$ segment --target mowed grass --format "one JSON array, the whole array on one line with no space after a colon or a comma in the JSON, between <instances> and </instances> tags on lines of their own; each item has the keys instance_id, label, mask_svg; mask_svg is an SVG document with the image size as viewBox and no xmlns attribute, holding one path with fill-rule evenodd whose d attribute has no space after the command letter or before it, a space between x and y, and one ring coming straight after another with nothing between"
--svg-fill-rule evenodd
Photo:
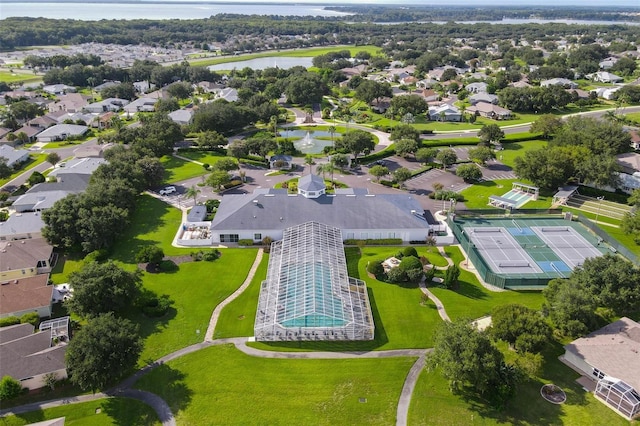
<instances>
[{"instance_id":1,"label":"mowed grass","mask_svg":"<svg viewBox=\"0 0 640 426\"><path fill-rule=\"evenodd\" d=\"M213 165L218 161L223 158L228 158L224 155L219 154L215 154L208 152L201 152L195 151L191 152L187 151L182 151L178 155L188 158L192 160L211 165Z\"/></svg>"},{"instance_id":2,"label":"mowed grass","mask_svg":"<svg viewBox=\"0 0 640 426\"><path fill-rule=\"evenodd\" d=\"M502 425L507 424L524 425L621 425L638 424L638 422L628 422L598 400L590 393L585 391L574 381L580 376L557 359L563 352L561 343L553 342L544 353L544 361L542 370L539 376L529 378L519 384L515 395L503 410L492 409L484 400L472 395L451 394L448 383L441 375L440 370L422 371L413 394L409 414L408 425ZM543 399L540 394L540 388L546 383L553 383L561 387L567 395L567 401L561 405L552 404ZM506 359L513 357L513 353L501 345L501 349L506 353Z\"/></svg>"},{"instance_id":3,"label":"mowed grass","mask_svg":"<svg viewBox=\"0 0 640 426\"><path fill-rule=\"evenodd\" d=\"M38 76L33 74L20 73L13 73L5 71L0 71L0 82L11 83L33 83L42 81L42 76Z\"/></svg>"},{"instance_id":4,"label":"mowed grass","mask_svg":"<svg viewBox=\"0 0 640 426\"><path fill-rule=\"evenodd\" d=\"M165 183L174 183L195 177L202 176L208 172L202 167L204 166L172 156L165 156L161 158L161 162L165 169Z\"/></svg>"},{"instance_id":5,"label":"mowed grass","mask_svg":"<svg viewBox=\"0 0 640 426\"><path fill-rule=\"evenodd\" d=\"M367 262L376 259L385 259L394 255L402 248L398 247L366 247L361 250L351 247L345 249L349 276L360 279L366 282L375 325L375 339L371 341L334 342L330 341L318 342L294 342L250 343L251 346L261 349L279 351L309 351L313 350L330 351L355 351L401 349L406 348L427 348L432 345L433 329L442 321L434 304L426 298L416 285L400 285L385 283L369 277L366 271ZM417 249L421 255L427 255L425 247ZM255 298L257 304L257 291Z\"/></svg>"},{"instance_id":6,"label":"mowed grass","mask_svg":"<svg viewBox=\"0 0 640 426\"><path fill-rule=\"evenodd\" d=\"M160 425L161 423L152 408L140 401L128 398L110 398L100 400L57 407L42 410L38 410L14 416L8 416L0 419L0 423L4 426L19 426L64 417L66 425L90 425L94 426L109 425Z\"/></svg>"},{"instance_id":7,"label":"mowed grass","mask_svg":"<svg viewBox=\"0 0 640 426\"><path fill-rule=\"evenodd\" d=\"M42 163L46 161L46 154L30 154L29 159L20 165L20 169L15 171L8 177L0 180L0 186L4 185L24 173L28 173L32 169Z\"/></svg>"},{"instance_id":8,"label":"mowed grass","mask_svg":"<svg viewBox=\"0 0 640 426\"><path fill-rule=\"evenodd\" d=\"M502 179L504 180L487 181L478 183L460 192L464 199L464 203L467 209L491 209L492 207L488 205L489 196L494 195L500 196L511 190L513 182L520 182L527 183L527 180L517 179ZM549 192L541 191L538 200L528 202L520 208L527 209L546 209L550 208L552 201L553 193ZM504 209L499 209L495 208L496 213L504 213Z\"/></svg>"},{"instance_id":9,"label":"mowed grass","mask_svg":"<svg viewBox=\"0 0 640 426\"><path fill-rule=\"evenodd\" d=\"M266 278L269 256L264 253L263 258L249 287L237 298L223 309L217 323L214 333L214 338L245 337L253 336L254 332L254 324L261 282Z\"/></svg>"},{"instance_id":10,"label":"mowed grass","mask_svg":"<svg viewBox=\"0 0 640 426\"><path fill-rule=\"evenodd\" d=\"M490 314L492 309L498 306L515 303L521 304L533 309L540 309L544 299L540 291L511 291L493 292L484 288L473 273L461 269L458 289L450 290L433 286L429 289L442 301L448 314L451 319L465 318L473 319ZM459 248L455 246L449 246L444 249L455 264L459 264L465 259Z\"/></svg>"},{"instance_id":11,"label":"mowed grass","mask_svg":"<svg viewBox=\"0 0 640 426\"><path fill-rule=\"evenodd\" d=\"M137 382L136 387L156 393L169 403L178 423L182 425L336 425L340 424L383 425L394 424L399 397L405 377L415 360L411 358L309 360L287 359L266 359L245 355L230 344L207 348L172 361L155 369Z\"/></svg>"},{"instance_id":12,"label":"mowed grass","mask_svg":"<svg viewBox=\"0 0 640 426\"><path fill-rule=\"evenodd\" d=\"M497 159L504 164L512 168L514 167L516 157L523 157L527 151L534 150L538 150L547 147L547 141L536 139L536 140L517 142L509 142L503 144L503 150L496 152Z\"/></svg>"}]
</instances>

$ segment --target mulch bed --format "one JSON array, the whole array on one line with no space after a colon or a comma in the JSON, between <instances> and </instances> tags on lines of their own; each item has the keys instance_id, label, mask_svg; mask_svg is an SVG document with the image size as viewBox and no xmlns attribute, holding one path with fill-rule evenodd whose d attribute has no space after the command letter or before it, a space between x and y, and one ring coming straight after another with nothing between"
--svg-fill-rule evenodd
<instances>
[{"instance_id":1,"label":"mulch bed","mask_svg":"<svg viewBox=\"0 0 640 426\"><path fill-rule=\"evenodd\" d=\"M545 384L540 391L542 397L546 400L552 403L557 404L563 404L566 400L566 395L564 391L559 387L553 384Z\"/></svg>"}]
</instances>

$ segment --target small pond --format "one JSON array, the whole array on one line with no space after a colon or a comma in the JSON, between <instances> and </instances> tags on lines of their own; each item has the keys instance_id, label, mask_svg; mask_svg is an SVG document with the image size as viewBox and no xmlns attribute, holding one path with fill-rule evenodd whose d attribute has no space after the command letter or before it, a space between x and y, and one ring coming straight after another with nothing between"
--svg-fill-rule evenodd
<instances>
[{"instance_id":1,"label":"small pond","mask_svg":"<svg viewBox=\"0 0 640 426\"><path fill-rule=\"evenodd\" d=\"M262 70L268 68L273 68L277 67L283 69L288 69L297 66L301 66L308 68L312 66L312 57L263 57L248 60L229 62L208 66L208 69L212 71L231 70L233 69L240 70L246 67L256 70Z\"/></svg>"},{"instance_id":2,"label":"small pond","mask_svg":"<svg viewBox=\"0 0 640 426\"><path fill-rule=\"evenodd\" d=\"M325 146L332 146L331 135L328 131L322 131L292 130L280 129L280 135L286 138L297 139L293 142L296 149L305 154L315 154L322 153ZM334 133L334 140L341 135L338 133Z\"/></svg>"}]
</instances>

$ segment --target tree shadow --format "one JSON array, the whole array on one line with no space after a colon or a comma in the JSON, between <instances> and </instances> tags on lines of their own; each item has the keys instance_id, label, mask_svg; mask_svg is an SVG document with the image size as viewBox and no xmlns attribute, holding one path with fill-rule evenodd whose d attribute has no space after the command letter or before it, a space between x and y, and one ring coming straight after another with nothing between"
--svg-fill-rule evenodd
<instances>
[{"instance_id":1,"label":"tree shadow","mask_svg":"<svg viewBox=\"0 0 640 426\"><path fill-rule=\"evenodd\" d=\"M487 293L477 286L463 280L458 280L458 287L453 291L458 294L465 297L476 300L483 300L487 298Z\"/></svg>"},{"instance_id":2,"label":"tree shadow","mask_svg":"<svg viewBox=\"0 0 640 426\"><path fill-rule=\"evenodd\" d=\"M99 408L109 416L114 425L128 426L134 423L137 425L154 425L158 423L158 417L151 407L140 401L134 399L137 403L132 403L132 400L128 398L117 397L115 398L109 398L103 401L98 401L101 403Z\"/></svg>"},{"instance_id":3,"label":"tree shadow","mask_svg":"<svg viewBox=\"0 0 640 426\"><path fill-rule=\"evenodd\" d=\"M152 391L166 401L175 416L180 411L184 411L191 403L194 392L186 385L186 375L182 371L172 368L166 364L160 364L151 372L153 380L148 382L153 387ZM143 390L151 391L152 390L141 388Z\"/></svg>"}]
</instances>

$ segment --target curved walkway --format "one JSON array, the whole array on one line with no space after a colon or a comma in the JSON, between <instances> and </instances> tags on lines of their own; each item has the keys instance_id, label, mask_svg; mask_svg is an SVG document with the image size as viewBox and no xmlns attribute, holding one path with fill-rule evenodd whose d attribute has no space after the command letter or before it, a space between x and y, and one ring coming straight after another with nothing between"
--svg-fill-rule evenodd
<instances>
[{"instance_id":1,"label":"curved walkway","mask_svg":"<svg viewBox=\"0 0 640 426\"><path fill-rule=\"evenodd\" d=\"M418 358L410 370L405 380L401 393L398 404L396 418L396 426L406 426L408 422L408 416L411 398L419 377L425 365L425 356L424 354Z\"/></svg>"},{"instance_id":2,"label":"curved walkway","mask_svg":"<svg viewBox=\"0 0 640 426\"><path fill-rule=\"evenodd\" d=\"M264 251L261 247L257 254L253 264L246 278L241 286L236 291L216 306L212 314L205 337L205 341L212 341L215 328L221 312L225 307L243 293L251 283L253 279L257 269L261 262Z\"/></svg>"}]
</instances>

